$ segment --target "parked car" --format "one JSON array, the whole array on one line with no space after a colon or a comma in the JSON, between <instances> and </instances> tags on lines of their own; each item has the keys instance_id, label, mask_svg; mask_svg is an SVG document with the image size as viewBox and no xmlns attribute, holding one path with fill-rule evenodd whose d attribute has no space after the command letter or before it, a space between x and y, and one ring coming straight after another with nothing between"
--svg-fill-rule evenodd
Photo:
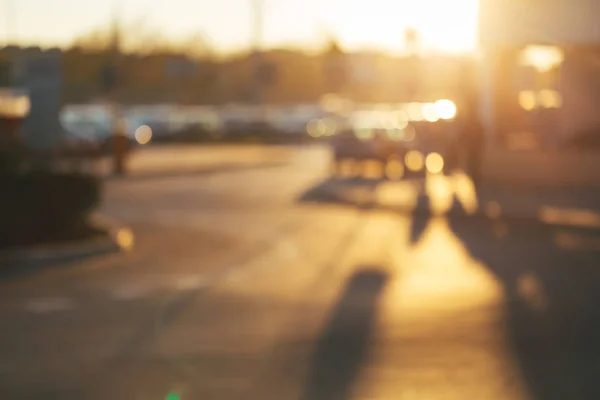
<instances>
[{"instance_id":1,"label":"parked car","mask_svg":"<svg viewBox=\"0 0 600 400\"><path fill-rule=\"evenodd\" d=\"M349 161L361 165L363 161L372 160L387 165L390 161L399 162L406 166L408 170L419 171L425 168L425 161L428 155L435 153L434 159L444 158L451 149L456 128L451 118L423 120L416 121L412 120L402 112L393 111L372 111L360 112L351 119L350 126L333 136L330 142L335 166L334 171L340 171L340 164Z\"/></svg>"}]
</instances>

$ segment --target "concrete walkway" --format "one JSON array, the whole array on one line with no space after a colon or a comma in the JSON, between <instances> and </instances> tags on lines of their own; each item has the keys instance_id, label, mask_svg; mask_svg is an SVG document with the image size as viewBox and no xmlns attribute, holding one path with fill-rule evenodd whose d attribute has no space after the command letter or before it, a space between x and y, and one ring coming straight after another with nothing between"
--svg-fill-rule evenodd
<instances>
[{"instance_id":1,"label":"concrete walkway","mask_svg":"<svg viewBox=\"0 0 600 400\"><path fill-rule=\"evenodd\" d=\"M583 152L561 152L557 150L544 151L540 150L516 150L488 149L485 154L483 169L483 179L490 184L501 184L511 186L520 185L546 187L593 187L600 188L600 152L595 151Z\"/></svg>"}]
</instances>

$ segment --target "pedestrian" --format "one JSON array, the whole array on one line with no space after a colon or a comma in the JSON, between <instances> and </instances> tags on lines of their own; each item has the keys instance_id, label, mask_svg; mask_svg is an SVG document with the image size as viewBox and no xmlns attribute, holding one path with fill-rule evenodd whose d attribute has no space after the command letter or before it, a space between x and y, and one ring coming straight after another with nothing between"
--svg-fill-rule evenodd
<instances>
[{"instance_id":1,"label":"pedestrian","mask_svg":"<svg viewBox=\"0 0 600 400\"><path fill-rule=\"evenodd\" d=\"M466 103L458 113L458 130L457 146L463 149L462 153L464 156L464 168L466 173L472 180L475 185L479 184L481 180L482 170L482 164L485 147L483 127L480 118L477 106L475 102L471 101Z\"/></svg>"}]
</instances>

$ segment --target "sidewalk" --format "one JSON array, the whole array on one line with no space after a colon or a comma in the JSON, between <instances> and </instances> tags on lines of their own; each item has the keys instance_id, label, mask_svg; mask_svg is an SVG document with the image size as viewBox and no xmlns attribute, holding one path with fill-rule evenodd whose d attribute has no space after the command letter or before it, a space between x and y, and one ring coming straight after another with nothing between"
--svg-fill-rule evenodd
<instances>
[{"instance_id":1,"label":"sidewalk","mask_svg":"<svg viewBox=\"0 0 600 400\"><path fill-rule=\"evenodd\" d=\"M600 188L592 187L579 187L567 188L547 186L543 187L531 185L502 185L497 182L490 184L485 183L475 188L471 180L464 174L457 174L450 176L430 175L425 178L390 181L357 178L343 179L328 179L307 191L299 201L311 203L340 205L405 214L422 213L470 218L535 220L547 224L587 228L600 229Z\"/></svg>"},{"instance_id":2,"label":"sidewalk","mask_svg":"<svg viewBox=\"0 0 600 400\"><path fill-rule=\"evenodd\" d=\"M557 187L501 187L496 185L492 186L484 184L477 188L477 196L478 206L476 214L492 219L502 218L521 219L534 219L545 224L567 226L592 229L600 229L600 188L570 188L566 189ZM451 212L466 212L457 201Z\"/></svg>"},{"instance_id":3,"label":"sidewalk","mask_svg":"<svg viewBox=\"0 0 600 400\"><path fill-rule=\"evenodd\" d=\"M258 146L247 145L243 146L227 145L165 145L163 146L153 146L136 149L131 155L127 162L127 170L126 177L141 177L164 176L191 173L199 173L216 169L281 164L287 162L294 156L293 149L274 146ZM95 167L95 173L105 178L112 177L112 159L108 157L99 162Z\"/></svg>"},{"instance_id":4,"label":"sidewalk","mask_svg":"<svg viewBox=\"0 0 600 400\"><path fill-rule=\"evenodd\" d=\"M557 150L517 150L489 149L485 152L483 164L483 182L492 185L499 185L511 187L518 186L552 187L557 188L572 188L577 187L600 188L600 152L596 151L582 152L561 152Z\"/></svg>"}]
</instances>

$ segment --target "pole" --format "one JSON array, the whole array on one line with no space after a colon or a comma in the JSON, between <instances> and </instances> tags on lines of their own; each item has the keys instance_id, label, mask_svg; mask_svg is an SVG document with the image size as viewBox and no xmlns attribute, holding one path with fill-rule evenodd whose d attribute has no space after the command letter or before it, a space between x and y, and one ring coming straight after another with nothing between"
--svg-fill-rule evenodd
<instances>
[{"instance_id":1,"label":"pole","mask_svg":"<svg viewBox=\"0 0 600 400\"><path fill-rule=\"evenodd\" d=\"M127 153L127 139L125 130L128 129L124 125L122 109L118 97L119 72L120 56L121 51L119 17L119 12L118 1L115 0L113 4L112 29L111 46L110 45L112 67L115 81L113 82L113 86L110 91L110 97L113 128L113 133L112 138L114 154L114 172L118 175L123 175L126 171L125 161Z\"/></svg>"},{"instance_id":2,"label":"pole","mask_svg":"<svg viewBox=\"0 0 600 400\"><path fill-rule=\"evenodd\" d=\"M264 120L265 114L263 103L263 90L261 78L262 62L261 47L263 26L264 22L264 0L251 0L252 4L253 32L252 36L253 82L253 100L259 111L260 118Z\"/></svg>"}]
</instances>

